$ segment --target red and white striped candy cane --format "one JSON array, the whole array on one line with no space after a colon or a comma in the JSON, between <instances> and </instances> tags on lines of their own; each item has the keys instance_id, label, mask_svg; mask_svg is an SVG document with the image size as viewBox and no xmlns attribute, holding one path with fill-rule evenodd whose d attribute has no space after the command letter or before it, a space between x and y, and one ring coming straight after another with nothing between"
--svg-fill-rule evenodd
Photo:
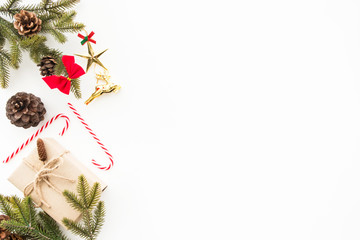
<instances>
[{"instance_id":1,"label":"red and white striped candy cane","mask_svg":"<svg viewBox=\"0 0 360 240\"><path fill-rule=\"evenodd\" d=\"M35 138L44 130L56 120L59 118L61 118L65 119L66 123L65 127L62 130L59 134L60 136L64 136L63 135L67 130L69 126L69 122L70 122L69 118L65 115L61 113L57 115L52 118L47 122L39 129L29 138L19 147L10 155L2 162L4 163L8 163L10 159L11 159L16 155L25 147Z\"/></svg>"},{"instance_id":2,"label":"red and white striped candy cane","mask_svg":"<svg viewBox=\"0 0 360 240\"><path fill-rule=\"evenodd\" d=\"M71 103L68 103L69 108L70 108L83 125L88 131L93 138L95 139L97 143L103 150L108 157L110 161L109 165L105 166L103 166L100 164L95 161L97 160L92 159L92 163L97 167L102 170L106 170L106 171L112 168L114 164L113 157L109 152L109 151L99 139L94 132L88 125L78 112Z\"/></svg>"}]
</instances>

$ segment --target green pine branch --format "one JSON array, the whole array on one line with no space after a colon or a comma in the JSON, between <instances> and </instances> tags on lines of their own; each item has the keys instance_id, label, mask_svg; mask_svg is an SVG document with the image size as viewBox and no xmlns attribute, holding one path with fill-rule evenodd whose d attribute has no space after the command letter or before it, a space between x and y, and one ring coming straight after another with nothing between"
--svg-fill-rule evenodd
<instances>
[{"instance_id":1,"label":"green pine branch","mask_svg":"<svg viewBox=\"0 0 360 240\"><path fill-rule=\"evenodd\" d=\"M8 53L4 50L3 49L0 53L0 85L3 89L4 88L8 87L10 78L10 63L8 60Z\"/></svg>"},{"instance_id":2,"label":"green pine branch","mask_svg":"<svg viewBox=\"0 0 360 240\"><path fill-rule=\"evenodd\" d=\"M85 177L81 175L78 180L77 193L66 191L65 190L63 194L71 206L82 214L82 218L81 222L76 222L66 218L63 219L63 222L66 227L75 234L89 240L95 240L99 234L105 220L105 209L104 202L100 201L101 193L101 187L99 183L95 183L90 189L88 182Z\"/></svg>"},{"instance_id":3,"label":"green pine branch","mask_svg":"<svg viewBox=\"0 0 360 240\"><path fill-rule=\"evenodd\" d=\"M23 200L15 196L7 197L0 195L0 211L10 217L10 220L1 222L0 227L5 229L11 232L19 235L28 237L29 239L50 240L68 240L68 238L64 235L59 227L55 221L48 215L42 211L36 211L33 202L30 197L25 197Z\"/></svg>"},{"instance_id":4,"label":"green pine branch","mask_svg":"<svg viewBox=\"0 0 360 240\"><path fill-rule=\"evenodd\" d=\"M76 79L72 79L71 90L76 98L78 98L78 99L82 97L82 95L80 87L80 79L78 78Z\"/></svg>"},{"instance_id":5,"label":"green pine branch","mask_svg":"<svg viewBox=\"0 0 360 240\"><path fill-rule=\"evenodd\" d=\"M10 46L10 53L11 63L14 67L14 68L18 69L20 64L22 60L22 55L20 47L17 41L11 41Z\"/></svg>"},{"instance_id":6,"label":"green pine branch","mask_svg":"<svg viewBox=\"0 0 360 240\"><path fill-rule=\"evenodd\" d=\"M47 46L47 38L45 35L50 34L54 39L60 43L65 43L67 40L65 33L75 33L84 29L85 25L81 23L73 22L77 12L71 9L81 0L42 0L35 4L22 5L22 0L6 0L6 2L0 5L0 87L4 88L8 87L10 80L10 68L19 68L22 58L23 52L28 52L31 58L37 66L40 62L43 56L51 56L55 58L57 62L55 69L55 75L63 75L67 73L61 61L62 54L59 50L51 48ZM32 37L25 37L20 35L13 25L13 16L21 11L19 10L24 10L36 13L38 18L42 19L42 29L39 34ZM71 89L76 98L81 98L80 84L80 80L74 80ZM3 47L10 46L8 50ZM4 44L8 41L9 45Z\"/></svg>"},{"instance_id":7,"label":"green pine branch","mask_svg":"<svg viewBox=\"0 0 360 240\"><path fill-rule=\"evenodd\" d=\"M20 5L21 0L8 0L8 1L4 6L0 7L0 13L3 12L3 13L11 16L14 15L21 10L24 10L33 12L41 14L42 13L47 12L55 14L60 14L64 12L66 10L72 8L81 1L79 0L59 0L55 2L54 2L50 0L44 0L41 2L37 4L32 4ZM14 3L11 2L16 2Z\"/></svg>"}]
</instances>

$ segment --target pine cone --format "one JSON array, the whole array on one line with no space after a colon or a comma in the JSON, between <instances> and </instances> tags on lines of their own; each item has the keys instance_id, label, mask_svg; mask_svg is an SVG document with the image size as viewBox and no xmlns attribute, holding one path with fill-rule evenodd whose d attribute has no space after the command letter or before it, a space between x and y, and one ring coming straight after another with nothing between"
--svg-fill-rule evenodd
<instances>
[{"instance_id":1,"label":"pine cone","mask_svg":"<svg viewBox=\"0 0 360 240\"><path fill-rule=\"evenodd\" d=\"M26 129L30 127L36 127L43 119L44 121L44 116L46 112L44 105L39 97L37 97L31 93L19 92L10 98L7 103L6 108L6 115L11 122L13 124L18 127L22 127Z\"/></svg>"},{"instance_id":2,"label":"pine cone","mask_svg":"<svg viewBox=\"0 0 360 240\"><path fill-rule=\"evenodd\" d=\"M14 16L15 22L14 20L14 25L15 29L17 29L19 34L28 37L30 37L37 34L41 30L41 26L42 22L41 19L37 18L35 13L26 11L21 9L20 13L15 14Z\"/></svg>"},{"instance_id":3,"label":"pine cone","mask_svg":"<svg viewBox=\"0 0 360 240\"><path fill-rule=\"evenodd\" d=\"M49 56L46 56L42 58L40 64L36 65L40 67L40 71L42 76L49 76L54 75L55 69L55 67L57 63L55 59L53 57Z\"/></svg>"},{"instance_id":4,"label":"pine cone","mask_svg":"<svg viewBox=\"0 0 360 240\"><path fill-rule=\"evenodd\" d=\"M44 142L40 137L37 141L37 149L40 162L41 161L45 162L47 159L47 154Z\"/></svg>"},{"instance_id":5,"label":"pine cone","mask_svg":"<svg viewBox=\"0 0 360 240\"><path fill-rule=\"evenodd\" d=\"M22 240L24 239L20 236L16 234L14 234L6 230L7 229L0 228L0 240ZM6 221L10 220L10 217L5 215L0 215L0 224L2 221Z\"/></svg>"}]
</instances>

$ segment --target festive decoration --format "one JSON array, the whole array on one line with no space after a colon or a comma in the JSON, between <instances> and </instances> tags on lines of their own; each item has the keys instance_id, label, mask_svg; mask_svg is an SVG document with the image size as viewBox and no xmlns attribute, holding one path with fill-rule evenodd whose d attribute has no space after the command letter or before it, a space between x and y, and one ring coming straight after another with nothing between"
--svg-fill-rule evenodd
<instances>
[{"instance_id":1,"label":"festive decoration","mask_svg":"<svg viewBox=\"0 0 360 240\"><path fill-rule=\"evenodd\" d=\"M84 166L67 150L61 145L53 139L49 138L43 139L46 149L48 159L44 166L43 162L39 161L38 152L36 148L27 156L11 175L8 180L20 190L24 192L25 196L29 195L36 205L40 207L56 221L60 224L62 224L61 220L65 217L74 221L80 217L81 213L71 207L66 201L62 194L63 190L76 191L76 181L80 175L84 175L90 183L100 182L103 190L107 187L100 179Z\"/></svg>"},{"instance_id":2,"label":"festive decoration","mask_svg":"<svg viewBox=\"0 0 360 240\"><path fill-rule=\"evenodd\" d=\"M24 148L31 142L41 133L49 126L55 121L60 118L66 119L65 120L65 126L59 134L61 137L66 132L69 126L70 119L65 115L63 114L58 114L52 118L47 122L30 137L21 145L10 155L3 161L3 163L7 163Z\"/></svg>"},{"instance_id":3,"label":"festive decoration","mask_svg":"<svg viewBox=\"0 0 360 240\"><path fill-rule=\"evenodd\" d=\"M15 196L7 197L0 194L0 210L4 215L0 215L0 240L4 239L9 240L35 239L42 240L69 240L62 231L55 220L41 210L36 210L32 199L28 197L21 199ZM80 236L84 239L95 240L99 234L102 227L105 221L105 206L104 202L100 200L102 188L99 182L93 182L92 188L83 174L78 177L78 185L72 190L65 190L62 194L70 206L76 211L81 212L82 218L81 223L65 217L63 218L62 223L75 234ZM78 195L72 192L77 191ZM23 239L21 236L27 236Z\"/></svg>"},{"instance_id":4,"label":"festive decoration","mask_svg":"<svg viewBox=\"0 0 360 240\"><path fill-rule=\"evenodd\" d=\"M105 52L107 51L107 49L98 54L95 55L94 51L90 43L88 41L87 43L89 56L87 56L75 54L77 56L87 59L87 66L86 71L87 73L93 63L97 64L105 69L106 69L104 65L102 64L98 58Z\"/></svg>"},{"instance_id":5,"label":"festive decoration","mask_svg":"<svg viewBox=\"0 0 360 240\"><path fill-rule=\"evenodd\" d=\"M66 190L63 194L68 202L72 207L80 212L82 216L82 222L79 223L73 220L66 218L63 219L63 224L71 231L75 234L80 236L85 239L91 240L96 239L105 221L105 209L104 202L100 201L101 193L101 187L98 182L94 183L91 188L89 184L85 177L82 174L78 179L77 194L73 192Z\"/></svg>"},{"instance_id":6,"label":"festive decoration","mask_svg":"<svg viewBox=\"0 0 360 240\"><path fill-rule=\"evenodd\" d=\"M0 226L1 228L13 233L14 236L22 235L28 237L25 239L53 240L70 240L62 232L60 228L54 220L48 215L42 211L37 211L34 206L32 199L28 197L21 199L15 196L7 197L0 195L0 211L10 217L9 219L5 219L0 222ZM12 237L14 238L4 238L7 239L21 239L23 238L17 237L18 238Z\"/></svg>"},{"instance_id":7,"label":"festive decoration","mask_svg":"<svg viewBox=\"0 0 360 240\"><path fill-rule=\"evenodd\" d=\"M97 84L95 87L95 91L85 102L86 106L96 98L100 96L105 93L115 93L120 90L121 87L120 86L115 84L110 81L110 77L107 72L104 74L96 74ZM104 84L99 84L99 81L103 81L106 83Z\"/></svg>"},{"instance_id":8,"label":"festive decoration","mask_svg":"<svg viewBox=\"0 0 360 240\"><path fill-rule=\"evenodd\" d=\"M11 123L18 127L22 127L26 129L30 127L36 127L43 119L44 121L44 116L46 112L44 105L39 97L37 97L31 93L19 92L13 96L7 101L6 108L6 114L7 118L11 121Z\"/></svg>"},{"instance_id":9,"label":"festive decoration","mask_svg":"<svg viewBox=\"0 0 360 240\"><path fill-rule=\"evenodd\" d=\"M92 65L95 64L95 69L98 64L105 71L101 73L98 73L95 72L97 81L96 84L94 93L85 101L86 106L87 105L95 99L105 93L116 93L121 87L111 82L109 73L106 67L102 64L98 58L104 53L107 49L100 53L96 55L95 54L91 44L91 42L96 43L94 40L93 42L91 38L94 34L94 32L91 32L90 34L85 37L82 34L77 35L83 39L82 44L83 46L86 42L87 44L89 56L74 54L78 56L88 59L87 64L86 72L88 72ZM99 84L99 81L105 82L100 84Z\"/></svg>"},{"instance_id":10,"label":"festive decoration","mask_svg":"<svg viewBox=\"0 0 360 240\"><path fill-rule=\"evenodd\" d=\"M18 69L21 61L23 52L28 52L32 60L38 65L44 56L50 56L55 59L57 63L54 74L62 75L66 72L61 60L62 54L59 50L50 48L46 44L48 39L44 34L50 33L58 42L62 43L66 42L65 32L71 32L76 33L80 31L84 28L84 24L73 22L77 12L68 9L72 9L80 0L38 0L38 4L21 4L22 0L3 0L0 5L0 87L4 88L8 87L10 78L10 68ZM72 90L77 98L81 97L79 80L73 80ZM19 30L17 32L14 26Z\"/></svg>"},{"instance_id":11,"label":"festive decoration","mask_svg":"<svg viewBox=\"0 0 360 240\"><path fill-rule=\"evenodd\" d=\"M17 29L19 34L24 36L29 37L36 35L41 29L42 20L36 17L36 14L32 12L24 11L26 10L21 10L20 13L15 14L14 16L15 22L14 20L14 25L15 29Z\"/></svg>"},{"instance_id":12,"label":"festive decoration","mask_svg":"<svg viewBox=\"0 0 360 240\"><path fill-rule=\"evenodd\" d=\"M40 72L42 76L49 76L54 75L55 69L55 67L57 63L55 59L53 57L49 56L46 56L42 58L40 64L36 65L40 67Z\"/></svg>"},{"instance_id":13,"label":"festive decoration","mask_svg":"<svg viewBox=\"0 0 360 240\"><path fill-rule=\"evenodd\" d=\"M105 220L105 209L104 202L100 201L101 193L108 187L100 179L80 163L69 151L52 139L42 139L38 138L34 149L18 166L8 179L14 186L24 193L25 198L19 198L15 196L7 197L0 194L0 240L24 239L69 240L67 236L63 233L59 225L67 228L84 239L95 240L99 234ZM48 47L46 34L50 33L60 44L66 42L65 32L78 32L84 28L83 24L73 22L76 12L70 9L81 0L35 0L40 3L22 4L23 0L4 0L0 5L0 87L5 88L9 86L10 74L10 68L18 69L24 52L28 52L30 57L38 66L43 80L52 89L56 88L61 92L68 95L72 91L77 98L81 98L80 83L79 78L86 73L84 69L76 63L73 56L64 55L59 50ZM45 118L46 109L41 99L30 93L20 92L8 99L6 106L6 117L16 126L26 128L38 126ZM97 44L93 38L94 32L84 35L78 34L82 45L87 44L89 56L77 55L87 59L87 71L93 66L99 66L107 72L96 74L97 83L96 90L91 97L87 100L87 104L104 93L117 92L121 87L112 83L107 70L99 59L107 49L95 55L91 44ZM58 114L45 123L10 155L2 163L7 163L56 120L61 118L65 120L65 125L59 135L62 136L69 127L69 118L63 114ZM92 163L100 169L109 170L114 164L113 157L81 117L78 113L77 117L97 142L109 158L110 162L108 166L102 166L93 159ZM77 113L73 106L69 103L70 108Z\"/></svg>"},{"instance_id":14,"label":"festive decoration","mask_svg":"<svg viewBox=\"0 0 360 240\"><path fill-rule=\"evenodd\" d=\"M39 159L40 161L45 162L47 159L47 154L44 142L43 140L39 138L37 141L37 148Z\"/></svg>"},{"instance_id":15,"label":"festive decoration","mask_svg":"<svg viewBox=\"0 0 360 240\"><path fill-rule=\"evenodd\" d=\"M69 108L70 108L83 125L88 131L92 137L96 140L97 143L103 150L108 157L110 162L109 165L105 166L103 166L95 161L97 160L92 159L92 163L97 167L102 170L106 170L106 171L112 168L114 164L113 157L108 150L96 135L94 132L88 125L78 112L71 103L68 103Z\"/></svg>"},{"instance_id":16,"label":"festive decoration","mask_svg":"<svg viewBox=\"0 0 360 240\"><path fill-rule=\"evenodd\" d=\"M75 63L75 60L73 56L62 56L62 61L66 69L68 76L68 77L54 75L45 77L43 79L51 89L57 88L58 89L63 93L68 95L70 93L71 83L74 79L78 79L81 76L85 74L85 72L82 68L82 67Z\"/></svg>"},{"instance_id":17,"label":"festive decoration","mask_svg":"<svg viewBox=\"0 0 360 240\"><path fill-rule=\"evenodd\" d=\"M92 31L89 35L85 36L83 36L83 35L79 33L78 36L79 37L84 40L81 41L82 46L83 45L87 42L88 42L88 41L93 43L96 44L96 41L90 38L92 38L92 37L95 33Z\"/></svg>"},{"instance_id":18,"label":"festive decoration","mask_svg":"<svg viewBox=\"0 0 360 240\"><path fill-rule=\"evenodd\" d=\"M5 229L0 227L0 240L21 240L23 239L20 235L14 234ZM10 217L6 215L0 215L0 224L4 221L9 221L10 219Z\"/></svg>"}]
</instances>

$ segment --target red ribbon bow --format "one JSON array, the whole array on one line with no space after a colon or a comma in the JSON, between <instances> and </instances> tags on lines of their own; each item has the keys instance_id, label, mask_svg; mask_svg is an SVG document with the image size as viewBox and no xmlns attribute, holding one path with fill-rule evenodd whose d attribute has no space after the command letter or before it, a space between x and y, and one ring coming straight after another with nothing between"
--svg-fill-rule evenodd
<instances>
[{"instance_id":1,"label":"red ribbon bow","mask_svg":"<svg viewBox=\"0 0 360 240\"><path fill-rule=\"evenodd\" d=\"M83 36L83 35L79 33L78 36L79 37L84 40L81 41L82 46L83 45L88 41L93 43L96 44L96 41L92 39L91 39L94 34L93 30L89 35L85 36Z\"/></svg>"},{"instance_id":2,"label":"red ribbon bow","mask_svg":"<svg viewBox=\"0 0 360 240\"><path fill-rule=\"evenodd\" d=\"M65 67L69 77L59 76L55 75L44 77L43 79L46 83L51 89L57 88L63 93L69 95L71 86L71 80L74 79L78 78L83 75L85 74L85 72L82 67L75 63L75 59L74 56L70 56L64 55L62 58L63 63Z\"/></svg>"}]
</instances>

